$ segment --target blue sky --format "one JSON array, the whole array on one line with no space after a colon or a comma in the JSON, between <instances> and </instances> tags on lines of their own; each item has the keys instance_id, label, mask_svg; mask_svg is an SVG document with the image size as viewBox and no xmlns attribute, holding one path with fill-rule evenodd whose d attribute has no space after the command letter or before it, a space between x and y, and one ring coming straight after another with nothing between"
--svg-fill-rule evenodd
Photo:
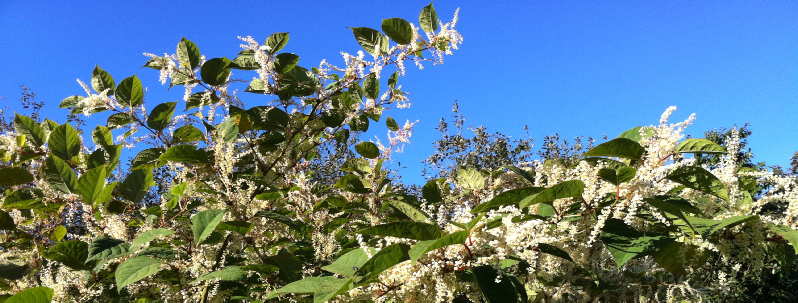
<instances>
[{"instance_id":1,"label":"blue sky","mask_svg":"<svg viewBox=\"0 0 798 303\"><path fill-rule=\"evenodd\" d=\"M403 171L405 181L420 182L421 160L433 152L432 143L440 135L434 129L441 117L450 117L453 101L458 100L468 123L521 138L526 124L539 146L544 136L559 133L563 139L579 135L612 137L634 126L655 124L667 106L679 106L671 121L679 121L696 112L697 120L687 131L695 137L715 127L730 127L750 122L754 133L749 141L757 160L785 166L798 147L798 5L795 1L619 1L611 4L597 1L435 1L439 17L448 22L457 7L461 8L458 28L465 40L461 48L441 66L429 66L420 71L409 66L407 76L399 80L413 101L413 108L386 112L399 121L419 119L411 144L397 158L407 169ZM426 1L405 1L389 4L373 1L321 2L281 1L193 2L164 1L145 3L98 1L1 1L0 6L0 91L9 107L17 110L21 84L37 92L37 101L46 101L46 116L63 117L67 111L56 107L62 98L84 93L74 79L88 81L95 63L112 74L117 81L136 73L148 89L148 107L182 98L182 90L169 91L158 83L157 71L139 68L146 60L142 53L173 53L182 35L195 42L206 57L233 57L240 49L236 36L251 36L262 42L272 32L290 31L291 39L284 51L301 55L300 65L317 66L321 59L341 63L340 50L353 53L360 49L347 27L365 26L379 29L382 18L400 17L417 24L418 13ZM385 127L369 130L368 139L378 135L385 140ZM247 98L248 106L260 105L256 96ZM239 71L234 76L247 79L253 76Z\"/></svg>"}]
</instances>

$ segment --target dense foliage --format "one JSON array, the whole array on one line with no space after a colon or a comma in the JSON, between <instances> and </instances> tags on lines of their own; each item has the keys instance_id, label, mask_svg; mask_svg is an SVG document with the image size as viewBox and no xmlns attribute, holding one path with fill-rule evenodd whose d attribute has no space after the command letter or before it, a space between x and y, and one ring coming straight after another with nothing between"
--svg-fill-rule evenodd
<instances>
[{"instance_id":1,"label":"dense foliage","mask_svg":"<svg viewBox=\"0 0 798 303\"><path fill-rule=\"evenodd\" d=\"M0 286L6 302L408 302L693 301L730 299L779 273L789 273L798 240L798 183L795 176L748 163L737 129L713 137L684 139L683 130L693 119L669 125L670 107L655 125L635 128L593 147L593 139L568 145L555 136L546 138L540 160L531 159L531 140L512 141L477 127L473 139L462 136L463 119L455 117L456 135L443 137L429 161L432 177L421 189L404 186L390 167L391 155L410 139L413 123L400 124L383 113L387 108L411 105L399 82L407 62L440 64L463 41L453 22L441 23L431 3L420 12L419 27L400 18L383 19L382 32L364 27L350 28L365 52L343 53L343 67L323 61L311 70L298 65L299 55L279 52L289 40L289 33L274 33L261 44L249 36L234 59L203 57L195 44L185 38L179 41L175 55L151 56L144 66L160 71L160 83L185 87L184 100L153 105L146 103L144 85L135 74L117 83L109 73L96 66L84 96L69 96L59 105L72 111L64 125L36 115L16 114L0 136L0 186L4 191L0 222ZM234 87L243 81L231 78L231 70L254 72L244 92L253 93L258 106L247 106ZM359 140L361 134L381 120L390 129L386 143ZM89 115L102 115L108 123L83 132ZM396 68L387 78L384 67ZM126 147L136 156L122 155Z\"/></svg>"}]
</instances>

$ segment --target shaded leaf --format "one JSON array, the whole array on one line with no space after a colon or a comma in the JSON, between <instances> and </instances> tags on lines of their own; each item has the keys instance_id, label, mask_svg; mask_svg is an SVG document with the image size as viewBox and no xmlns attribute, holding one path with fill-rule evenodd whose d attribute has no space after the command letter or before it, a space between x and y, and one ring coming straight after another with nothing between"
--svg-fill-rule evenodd
<instances>
[{"instance_id":1,"label":"shaded leaf","mask_svg":"<svg viewBox=\"0 0 798 303\"><path fill-rule=\"evenodd\" d=\"M174 114L177 102L166 102L168 103L163 103L156 106L149 115L147 121L147 126L152 129L160 131L164 129L169 125Z\"/></svg>"},{"instance_id":2,"label":"shaded leaf","mask_svg":"<svg viewBox=\"0 0 798 303\"><path fill-rule=\"evenodd\" d=\"M513 284L504 273L498 272L490 265L483 265L481 266L470 268L477 285L487 301L490 303L505 303L518 302L518 295ZM496 284L497 277L500 277L501 281Z\"/></svg>"},{"instance_id":3,"label":"shaded leaf","mask_svg":"<svg viewBox=\"0 0 798 303\"><path fill-rule=\"evenodd\" d=\"M210 85L217 86L223 85L227 82L227 78L230 77L230 60L224 57L220 58L214 58L207 61L202 65L202 69L200 70L200 74L202 77L202 81Z\"/></svg>"},{"instance_id":4,"label":"shaded leaf","mask_svg":"<svg viewBox=\"0 0 798 303\"><path fill-rule=\"evenodd\" d=\"M393 222L371 227L358 231L361 234L383 236L390 236L399 238L403 238L419 240L432 240L441 238L444 234L442 230L437 225L419 222Z\"/></svg>"},{"instance_id":5,"label":"shaded leaf","mask_svg":"<svg viewBox=\"0 0 798 303\"><path fill-rule=\"evenodd\" d=\"M667 179L685 186L689 188L704 192L728 200L728 192L724 184L715 176L704 168L696 166L683 166L673 170L665 177Z\"/></svg>"},{"instance_id":6,"label":"shaded leaf","mask_svg":"<svg viewBox=\"0 0 798 303\"><path fill-rule=\"evenodd\" d=\"M281 32L279 33L275 33L270 35L265 42L265 45L268 46L267 52L270 54L274 54L280 51L288 43L289 39L289 32Z\"/></svg>"},{"instance_id":7,"label":"shaded leaf","mask_svg":"<svg viewBox=\"0 0 798 303\"><path fill-rule=\"evenodd\" d=\"M0 186L11 186L24 184L29 183L34 181L34 176L29 172L25 169L21 167L6 167L1 169L0 170Z\"/></svg>"},{"instance_id":8,"label":"shaded leaf","mask_svg":"<svg viewBox=\"0 0 798 303\"><path fill-rule=\"evenodd\" d=\"M389 19L383 19L382 25L382 29L385 34L392 40L399 44L404 45L408 44L412 42L413 32L411 26L409 22L403 19L399 18L391 18Z\"/></svg>"}]
</instances>

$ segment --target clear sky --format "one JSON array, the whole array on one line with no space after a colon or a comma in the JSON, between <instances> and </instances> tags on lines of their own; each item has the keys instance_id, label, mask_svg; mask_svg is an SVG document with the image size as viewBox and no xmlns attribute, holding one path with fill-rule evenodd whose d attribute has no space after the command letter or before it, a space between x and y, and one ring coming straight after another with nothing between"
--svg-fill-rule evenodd
<instances>
[{"instance_id":1,"label":"clear sky","mask_svg":"<svg viewBox=\"0 0 798 303\"><path fill-rule=\"evenodd\" d=\"M441 117L450 117L452 103L458 99L468 124L522 138L526 124L539 146L544 136L559 133L564 139L579 135L612 137L634 126L655 124L667 106L679 106L671 121L681 120L696 112L698 121L687 130L695 137L717 127L730 127L750 122L754 134L749 140L758 161L787 166L792 153L798 150L798 3L791 1L617 1L611 4L601 1L438 1L434 2L440 19L449 21L457 7L461 7L458 28L465 40L461 48L441 66L429 66L420 71L408 65L408 75L399 81L410 94L413 108L386 112L399 121L420 119L410 145L396 158L407 168L403 173L405 181L420 182L421 160L433 152L432 143L440 135L434 129ZM239 50L237 36L251 36L262 42L272 32L291 32L290 42L284 51L299 54L302 66L317 66L321 59L341 63L340 50L353 53L360 49L347 27L365 26L379 29L382 18L401 17L418 25L418 14L426 1L379 2L375 1L153 1L148 3L129 1L0 1L0 94L11 109L19 109L20 84L37 92L37 100L46 102L46 116L63 118L67 111L56 106L66 96L84 93L74 79L88 81L95 63L112 74L118 82L136 72L148 90L148 107L182 98L182 90L167 91L158 81L157 71L139 68L146 60L142 53L173 53L182 35L195 42L206 57L234 57ZM370 131L367 138L385 137L384 123ZM258 105L259 97L252 95L246 99L248 106ZM251 78L249 72L235 71L234 77ZM91 127L104 121L92 120Z\"/></svg>"}]
</instances>

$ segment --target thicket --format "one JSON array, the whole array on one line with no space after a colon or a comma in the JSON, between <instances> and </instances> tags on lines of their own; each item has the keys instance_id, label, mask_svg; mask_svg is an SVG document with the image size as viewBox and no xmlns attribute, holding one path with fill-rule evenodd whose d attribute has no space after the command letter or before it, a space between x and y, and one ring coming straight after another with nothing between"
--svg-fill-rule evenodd
<instances>
[{"instance_id":1,"label":"thicket","mask_svg":"<svg viewBox=\"0 0 798 303\"><path fill-rule=\"evenodd\" d=\"M34 113L3 120L0 138L0 186L4 193L0 218L0 289L4 302L549 302L717 301L733 299L794 300L791 290L774 288L769 283L791 287L794 280L792 265L798 240L798 183L793 173L752 163L752 154L745 150L746 129L715 130L703 138L684 138L683 131L693 119L669 124L670 108L652 126L636 127L598 145L591 138L562 143L557 135L546 138L535 159L531 139L514 140L479 127L467 136L463 118L456 114L453 129L442 119L436 153L426 160L429 181L421 187L402 184L389 159L412 135L413 122L402 125L384 113L389 108L411 105L399 82L407 64L439 64L463 42L454 21L441 23L431 3L422 9L417 26L400 18L384 19L380 31L364 27L350 28L364 51L343 55L341 66L325 61L309 69L299 65L299 55L280 52L289 40L289 33L274 33L261 44L251 37L243 37L243 49L232 59L203 57L198 46L183 37L174 55L151 56L144 66L160 71L160 83L185 89L184 100L148 105L142 81L135 74L118 82L107 71L95 66L84 96L68 96L59 106L71 111L62 125L37 114L44 104L22 100ZM253 94L257 106L248 105L233 89L242 81L229 78L232 70L253 72L244 92ZM360 140L373 123L384 123L390 131L384 143ZM108 121L89 130L85 117L99 114Z\"/></svg>"}]
</instances>

